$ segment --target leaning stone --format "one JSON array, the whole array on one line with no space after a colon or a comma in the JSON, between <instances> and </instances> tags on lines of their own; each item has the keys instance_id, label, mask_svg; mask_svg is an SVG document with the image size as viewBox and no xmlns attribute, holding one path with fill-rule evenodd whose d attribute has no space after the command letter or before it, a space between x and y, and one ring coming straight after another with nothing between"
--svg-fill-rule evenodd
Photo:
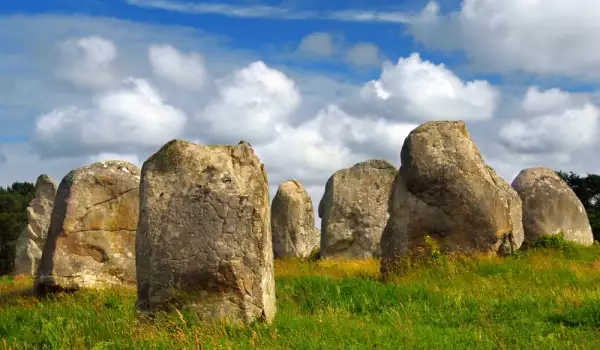
<instances>
[{"instance_id":1,"label":"leaning stone","mask_svg":"<svg viewBox=\"0 0 600 350\"><path fill-rule=\"evenodd\" d=\"M432 248L424 239L429 236L434 244L438 244L440 253L481 253L495 255L509 254L520 247L524 239L522 221L522 204L518 194L485 163L477 147L472 140L463 121L434 121L425 123L412 131L406 138L401 151L401 168L395 179L389 203L389 219L381 239L382 256L381 269L384 276L399 266L406 258L419 257Z\"/></svg>"},{"instance_id":2,"label":"leaning stone","mask_svg":"<svg viewBox=\"0 0 600 350\"><path fill-rule=\"evenodd\" d=\"M48 175L42 174L37 178L36 185L36 191L34 199L30 202L27 211L27 225L18 238L15 248L15 275L27 275L34 276L38 268L46 238L50 222L53 205L57 189L57 185Z\"/></svg>"}]
</instances>

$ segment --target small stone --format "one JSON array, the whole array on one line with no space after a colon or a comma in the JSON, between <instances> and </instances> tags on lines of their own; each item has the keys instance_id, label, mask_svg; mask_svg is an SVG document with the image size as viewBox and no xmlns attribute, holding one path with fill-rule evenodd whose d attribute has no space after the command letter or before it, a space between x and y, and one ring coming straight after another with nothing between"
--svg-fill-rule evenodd
<instances>
[{"instance_id":1,"label":"small stone","mask_svg":"<svg viewBox=\"0 0 600 350\"><path fill-rule=\"evenodd\" d=\"M566 240L585 245L592 245L594 240L589 220L583 204L565 181L558 176L555 171L545 168L529 168L521 171L513 181L512 185L522 199L523 205L523 225L525 236L525 240L528 244L543 235L554 235L562 231Z\"/></svg>"},{"instance_id":2,"label":"small stone","mask_svg":"<svg viewBox=\"0 0 600 350\"><path fill-rule=\"evenodd\" d=\"M277 258L292 257L301 258L307 258L312 254L318 252L320 240L320 231L315 227L314 212L312 201L302 184L296 179L286 181L280 185L271 205L271 223L272 227L274 256Z\"/></svg>"}]
</instances>

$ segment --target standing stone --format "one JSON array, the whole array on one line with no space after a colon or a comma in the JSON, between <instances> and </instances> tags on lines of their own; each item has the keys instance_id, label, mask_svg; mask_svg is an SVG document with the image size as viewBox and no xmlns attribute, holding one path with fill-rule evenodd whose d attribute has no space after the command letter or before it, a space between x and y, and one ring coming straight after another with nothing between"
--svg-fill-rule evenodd
<instances>
[{"instance_id":1,"label":"standing stone","mask_svg":"<svg viewBox=\"0 0 600 350\"><path fill-rule=\"evenodd\" d=\"M381 240L382 255L381 270L384 275L396 266L403 257L426 251L425 236L429 235L439 246L441 252L458 252L462 253L479 252L491 254L507 254L519 248L523 242L522 211L521 201L517 193L486 164L462 121L432 121L421 125L412 131L406 138L401 151L401 168L395 180L389 206L390 216Z\"/></svg>"},{"instance_id":2,"label":"standing stone","mask_svg":"<svg viewBox=\"0 0 600 350\"><path fill-rule=\"evenodd\" d=\"M566 182L557 175L555 171L545 168L529 168L521 171L513 181L512 186L518 193L523 203L523 225L525 236L525 242L529 243L544 235L554 235L562 231L566 240L585 245L592 245L594 240L593 235L587 214L583 205L576 195Z\"/></svg>"},{"instance_id":3,"label":"standing stone","mask_svg":"<svg viewBox=\"0 0 600 350\"><path fill-rule=\"evenodd\" d=\"M258 319L271 323L276 312L273 255L267 175L261 162L248 143L242 142L235 146L212 145L204 146L180 140L173 140L165 145L145 162L142 168L140 199L140 217L136 242L138 290L137 309L143 313L153 313L159 310L167 310L174 306L193 310L201 320L222 320L229 323L250 323Z\"/></svg>"},{"instance_id":4,"label":"standing stone","mask_svg":"<svg viewBox=\"0 0 600 350\"><path fill-rule=\"evenodd\" d=\"M34 286L37 293L100 287L107 285L135 285L135 233L138 219L140 170L132 163L121 161L107 161L95 163L73 170L62 179L56 196L46 243L44 247L39 272Z\"/></svg>"},{"instance_id":5,"label":"standing stone","mask_svg":"<svg viewBox=\"0 0 600 350\"><path fill-rule=\"evenodd\" d=\"M315 227L314 212L312 201L302 184L296 179L286 181L280 185L271 205L271 219L273 239L273 251L276 258L290 257L305 258L318 251L320 239L320 231Z\"/></svg>"},{"instance_id":6,"label":"standing stone","mask_svg":"<svg viewBox=\"0 0 600 350\"><path fill-rule=\"evenodd\" d=\"M36 185L36 191L34 199L30 202L27 211L27 225L17 240L15 250L15 275L30 275L34 276L38 268L48 231L54 201L57 189L57 185L48 175L42 174L37 178Z\"/></svg>"},{"instance_id":7,"label":"standing stone","mask_svg":"<svg viewBox=\"0 0 600 350\"><path fill-rule=\"evenodd\" d=\"M320 256L324 258L330 257L349 258L365 258L380 255L380 238L388 217L387 206L393 180L397 172L397 168L392 164L384 160L370 160L356 164L350 168L340 170L333 174L327 182L324 194L319 204L318 213L321 220L321 233Z\"/></svg>"}]
</instances>

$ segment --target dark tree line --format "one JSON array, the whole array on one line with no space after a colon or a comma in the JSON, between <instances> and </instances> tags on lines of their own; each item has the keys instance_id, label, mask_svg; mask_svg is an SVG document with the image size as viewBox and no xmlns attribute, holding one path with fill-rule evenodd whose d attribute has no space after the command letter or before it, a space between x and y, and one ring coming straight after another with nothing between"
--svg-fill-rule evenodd
<instances>
[{"instance_id":1,"label":"dark tree line","mask_svg":"<svg viewBox=\"0 0 600 350\"><path fill-rule=\"evenodd\" d=\"M26 208L35 195L35 184L27 182L15 182L10 187L4 188L0 185L0 276L12 272L14 265L14 243L27 224ZM558 171L558 175L571 187L586 209L594 235L595 240L600 241L600 175L590 174L583 176L570 172L569 173Z\"/></svg>"},{"instance_id":2,"label":"dark tree line","mask_svg":"<svg viewBox=\"0 0 600 350\"><path fill-rule=\"evenodd\" d=\"M14 264L14 243L27 224L26 208L35 195L35 188L34 184L27 182L15 182L10 187L4 188L0 185L0 275L8 274L13 270Z\"/></svg>"}]
</instances>

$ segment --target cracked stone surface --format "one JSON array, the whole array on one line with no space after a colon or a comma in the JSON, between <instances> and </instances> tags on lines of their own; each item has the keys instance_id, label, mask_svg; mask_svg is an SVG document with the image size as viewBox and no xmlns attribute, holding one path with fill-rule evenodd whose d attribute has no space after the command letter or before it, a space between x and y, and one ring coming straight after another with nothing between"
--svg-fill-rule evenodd
<instances>
[{"instance_id":1,"label":"cracked stone surface","mask_svg":"<svg viewBox=\"0 0 600 350\"><path fill-rule=\"evenodd\" d=\"M338 258L355 258L380 257L380 238L388 218L387 205L392 183L398 169L389 161L374 159L359 163L349 168L340 170L333 174L327 182L324 194L319 204L318 213L321 220L321 232L320 255L323 258L333 257Z\"/></svg>"},{"instance_id":2,"label":"cracked stone surface","mask_svg":"<svg viewBox=\"0 0 600 350\"><path fill-rule=\"evenodd\" d=\"M95 163L73 170L63 178L58 188L51 219L47 238L34 288L39 293L86 288L99 288L111 285L135 286L135 237L139 212L139 195L140 169L131 163L123 161L107 161Z\"/></svg>"},{"instance_id":3,"label":"cracked stone surface","mask_svg":"<svg viewBox=\"0 0 600 350\"><path fill-rule=\"evenodd\" d=\"M523 203L523 225L525 237L525 242L531 242L543 235L554 235L563 230L565 239L584 245L593 245L593 235L587 214L583 205L571 188L553 170L545 168L529 168L521 171L513 181L512 186L518 193Z\"/></svg>"},{"instance_id":4,"label":"cracked stone surface","mask_svg":"<svg viewBox=\"0 0 600 350\"><path fill-rule=\"evenodd\" d=\"M17 240L15 248L15 274L28 275L35 275L37 269L42 255L42 250L46 240L49 225L54 201L57 189L57 185L48 175L42 174L36 179L36 190L34 199L29 204L27 211L27 225Z\"/></svg>"},{"instance_id":5,"label":"cracked stone surface","mask_svg":"<svg viewBox=\"0 0 600 350\"><path fill-rule=\"evenodd\" d=\"M248 324L258 320L271 322L276 312L272 240L267 175L261 162L247 142L241 142L237 146L219 145L200 145L181 140L173 140L165 145L143 164L140 192L140 217L136 240L138 296L137 308L140 312L149 314L174 307L193 310L201 320Z\"/></svg>"},{"instance_id":6,"label":"cracked stone surface","mask_svg":"<svg viewBox=\"0 0 600 350\"><path fill-rule=\"evenodd\" d=\"M271 223L273 238L273 251L276 258L294 257L301 258L309 257L312 253L318 251L320 243L320 232L315 226L314 211L312 201L302 184L297 179L291 179L284 182L280 185L271 205Z\"/></svg>"},{"instance_id":7,"label":"cracked stone surface","mask_svg":"<svg viewBox=\"0 0 600 350\"><path fill-rule=\"evenodd\" d=\"M524 238L522 222L522 202L515 190L484 162L479 150L472 139L463 121L434 121L423 124L412 131L406 138L401 151L401 168L395 179L389 205L389 219L381 239L382 256L381 270L384 275L395 267L401 257L414 254L419 254L425 250L424 236L428 235L438 243L441 252L482 253L503 255L520 248Z\"/></svg>"}]
</instances>

